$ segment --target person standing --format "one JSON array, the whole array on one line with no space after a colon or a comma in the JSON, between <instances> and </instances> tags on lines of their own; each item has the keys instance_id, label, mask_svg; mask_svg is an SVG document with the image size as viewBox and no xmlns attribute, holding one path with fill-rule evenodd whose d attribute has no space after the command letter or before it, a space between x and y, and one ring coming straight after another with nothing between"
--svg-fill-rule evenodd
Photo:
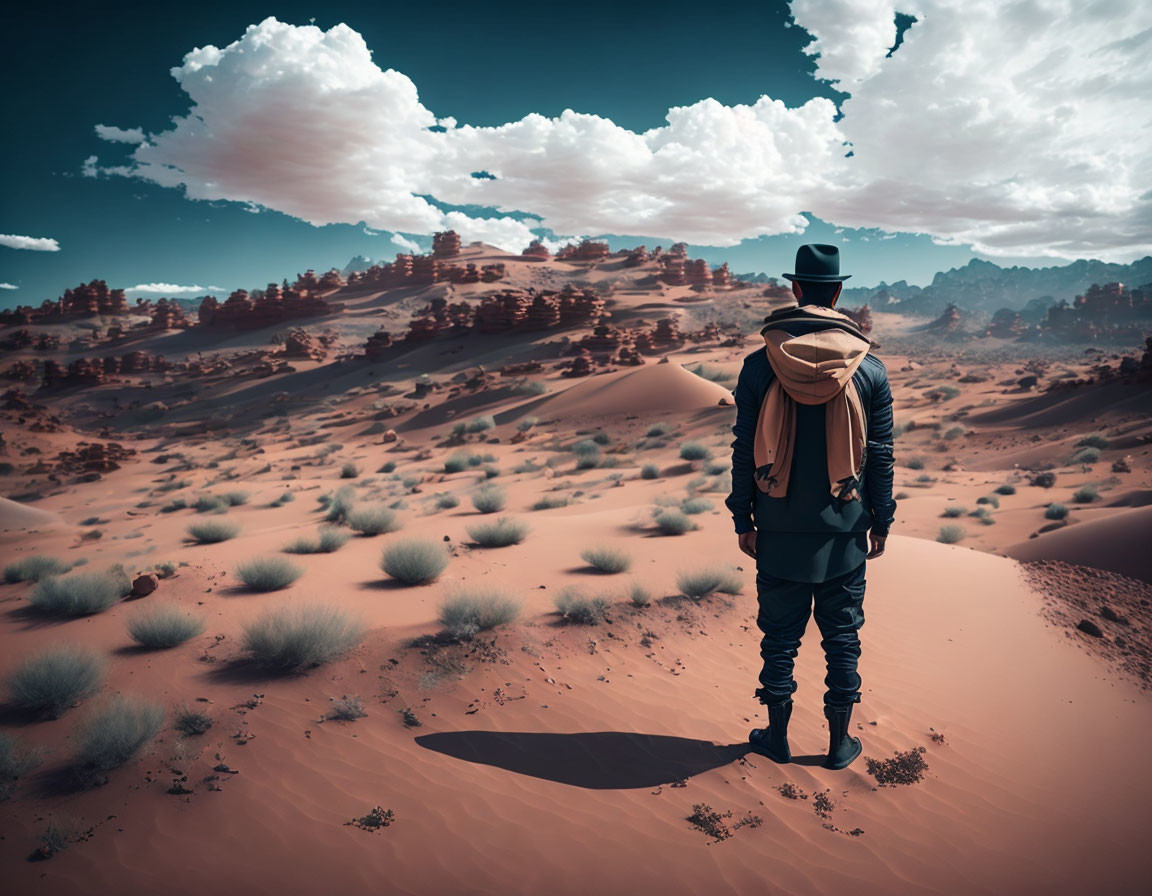
<instances>
[{"instance_id":1,"label":"person standing","mask_svg":"<svg viewBox=\"0 0 1152 896\"><path fill-rule=\"evenodd\" d=\"M830 728L825 768L846 769L862 752L861 740L848 734L853 706L861 699L859 666L866 560L882 557L897 505L892 496L893 471L892 400L886 369L853 319L834 308L844 282L837 246L809 243L798 248L794 273L786 274L797 302L769 314L760 332L766 345L745 358L734 394L737 412L732 445L732 490L725 503L731 512L740 550L755 559L762 666L756 697L768 708L769 726L750 732L750 748L782 764L792 760L786 732L797 686L793 676L794 663L810 614L816 618L827 665L824 711Z\"/></svg>"}]
</instances>

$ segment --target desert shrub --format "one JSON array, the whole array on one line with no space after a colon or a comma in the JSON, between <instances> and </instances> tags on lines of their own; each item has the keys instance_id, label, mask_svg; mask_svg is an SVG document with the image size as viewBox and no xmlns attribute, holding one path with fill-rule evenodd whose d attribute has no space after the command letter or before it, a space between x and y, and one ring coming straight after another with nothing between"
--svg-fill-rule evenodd
<instances>
[{"instance_id":1,"label":"desert shrub","mask_svg":"<svg viewBox=\"0 0 1152 896\"><path fill-rule=\"evenodd\" d=\"M382 474L388 474L393 473L396 469L397 465L395 461L387 461L378 468L376 472Z\"/></svg>"},{"instance_id":2,"label":"desert shrub","mask_svg":"<svg viewBox=\"0 0 1152 896\"><path fill-rule=\"evenodd\" d=\"M364 629L361 622L334 606L317 604L275 608L266 612L244 626L244 649L256 664L270 671L283 674L299 671L325 663L342 655L360 644Z\"/></svg>"},{"instance_id":3,"label":"desert shrub","mask_svg":"<svg viewBox=\"0 0 1152 896\"><path fill-rule=\"evenodd\" d=\"M200 513L220 512L221 513L226 511L229 505L224 499L218 496L203 495L198 497L192 505L193 509Z\"/></svg>"},{"instance_id":4,"label":"desert shrub","mask_svg":"<svg viewBox=\"0 0 1152 896\"><path fill-rule=\"evenodd\" d=\"M475 544L484 547L503 547L518 544L523 540L528 531L528 525L522 522L505 517L488 523L480 523L467 528L468 535Z\"/></svg>"},{"instance_id":5,"label":"desert shrub","mask_svg":"<svg viewBox=\"0 0 1152 896\"><path fill-rule=\"evenodd\" d=\"M689 440L680 444L679 455L682 460L691 461L700 461L709 458L711 454L711 450L701 442L693 440Z\"/></svg>"},{"instance_id":6,"label":"desert shrub","mask_svg":"<svg viewBox=\"0 0 1152 896\"><path fill-rule=\"evenodd\" d=\"M505 490L501 487L486 484L477 489L471 496L471 500L476 510L482 513L494 513L502 510L506 507L507 497Z\"/></svg>"},{"instance_id":7,"label":"desert shrub","mask_svg":"<svg viewBox=\"0 0 1152 896\"><path fill-rule=\"evenodd\" d=\"M1014 485L1005 483L999 486L994 490L997 494L1006 496L1016 494L1016 489Z\"/></svg>"},{"instance_id":8,"label":"desert shrub","mask_svg":"<svg viewBox=\"0 0 1152 896\"><path fill-rule=\"evenodd\" d=\"M237 567L236 575L250 591L269 592L286 588L298 579L304 572L303 568L283 558L271 556L253 559Z\"/></svg>"},{"instance_id":9,"label":"desert shrub","mask_svg":"<svg viewBox=\"0 0 1152 896\"><path fill-rule=\"evenodd\" d=\"M651 602L651 595L648 590L638 583L634 583L629 587L628 595L630 603L635 607L641 608L649 606Z\"/></svg>"},{"instance_id":10,"label":"desert shrub","mask_svg":"<svg viewBox=\"0 0 1152 896\"><path fill-rule=\"evenodd\" d=\"M548 391L547 385L541 381L522 378L513 385L513 393L519 395L541 395Z\"/></svg>"},{"instance_id":11,"label":"desert shrub","mask_svg":"<svg viewBox=\"0 0 1152 896\"><path fill-rule=\"evenodd\" d=\"M227 506L238 506L247 504L250 500L250 493L243 491L230 491L220 496L220 498Z\"/></svg>"},{"instance_id":12,"label":"desert shrub","mask_svg":"<svg viewBox=\"0 0 1152 896\"><path fill-rule=\"evenodd\" d=\"M602 597L587 597L575 589L565 588L557 595L554 602L557 609L566 622L588 625L596 625L602 623L610 606L609 601Z\"/></svg>"},{"instance_id":13,"label":"desert shrub","mask_svg":"<svg viewBox=\"0 0 1152 896\"><path fill-rule=\"evenodd\" d=\"M355 493L350 486L343 486L332 495L327 505L325 520L330 523L339 524L344 523L355 502Z\"/></svg>"},{"instance_id":14,"label":"desert shrub","mask_svg":"<svg viewBox=\"0 0 1152 896\"><path fill-rule=\"evenodd\" d=\"M131 584L121 570L104 572L75 572L61 577L47 577L38 582L27 598L32 607L44 614L72 617L90 615L104 611L117 602L131 590Z\"/></svg>"},{"instance_id":15,"label":"desert shrub","mask_svg":"<svg viewBox=\"0 0 1152 896\"><path fill-rule=\"evenodd\" d=\"M1054 472L1047 471L1036 474L1030 481L1030 484L1038 487L1049 488L1053 486L1056 480L1056 476Z\"/></svg>"},{"instance_id":16,"label":"desert shrub","mask_svg":"<svg viewBox=\"0 0 1152 896\"><path fill-rule=\"evenodd\" d=\"M30 581L34 582L49 576L61 575L68 572L71 568L70 564L58 558L45 555L34 555L16 561L5 566L3 572L4 581L9 584Z\"/></svg>"},{"instance_id":17,"label":"desert shrub","mask_svg":"<svg viewBox=\"0 0 1152 896\"><path fill-rule=\"evenodd\" d=\"M909 493L901 491L896 493L894 497L895 500L903 500L909 498Z\"/></svg>"},{"instance_id":18,"label":"desert shrub","mask_svg":"<svg viewBox=\"0 0 1152 896\"><path fill-rule=\"evenodd\" d=\"M384 550L380 563L382 569L388 576L408 585L415 585L430 582L441 574L447 565L449 558L448 552L440 542L412 539L393 543Z\"/></svg>"},{"instance_id":19,"label":"desert shrub","mask_svg":"<svg viewBox=\"0 0 1152 896\"><path fill-rule=\"evenodd\" d=\"M1076 452L1072 457L1072 461L1077 463L1090 464L1098 462L1100 458L1100 451L1093 447L1085 447Z\"/></svg>"},{"instance_id":20,"label":"desert shrub","mask_svg":"<svg viewBox=\"0 0 1152 896\"><path fill-rule=\"evenodd\" d=\"M577 456L577 469L590 469L599 465L602 460L602 451L600 445L589 439L579 441L573 445L571 450Z\"/></svg>"},{"instance_id":21,"label":"desert shrub","mask_svg":"<svg viewBox=\"0 0 1152 896\"><path fill-rule=\"evenodd\" d=\"M23 712L57 718L73 704L96 691L104 678L105 662L101 655L89 649L72 646L47 648L27 658L11 673L6 682L11 705Z\"/></svg>"},{"instance_id":22,"label":"desert shrub","mask_svg":"<svg viewBox=\"0 0 1152 896\"><path fill-rule=\"evenodd\" d=\"M961 505L949 505L944 508L942 516L952 518L963 516L967 512L967 508Z\"/></svg>"},{"instance_id":23,"label":"desert shrub","mask_svg":"<svg viewBox=\"0 0 1152 896\"><path fill-rule=\"evenodd\" d=\"M920 457L910 457L905 461L905 465L908 469L917 470L923 469L925 465L924 459Z\"/></svg>"},{"instance_id":24,"label":"desert shrub","mask_svg":"<svg viewBox=\"0 0 1152 896\"><path fill-rule=\"evenodd\" d=\"M653 463L646 463L641 469L641 479L651 480L659 477L659 467Z\"/></svg>"},{"instance_id":25,"label":"desert shrub","mask_svg":"<svg viewBox=\"0 0 1152 896\"><path fill-rule=\"evenodd\" d=\"M357 478L360 473L358 466L353 462L346 462L342 465L340 477L343 479L350 479Z\"/></svg>"},{"instance_id":26,"label":"desert shrub","mask_svg":"<svg viewBox=\"0 0 1152 896\"><path fill-rule=\"evenodd\" d=\"M126 763L142 750L161 728L164 720L164 711L159 705L137 697L117 696L92 714L79 729L75 757L75 768L84 772L95 773L112 770Z\"/></svg>"},{"instance_id":27,"label":"desert shrub","mask_svg":"<svg viewBox=\"0 0 1152 896\"><path fill-rule=\"evenodd\" d=\"M677 573L677 586L680 592L686 596L698 600L717 592L729 594L735 594L742 590L743 584L739 573L735 568L719 566L694 571Z\"/></svg>"},{"instance_id":28,"label":"desert shrub","mask_svg":"<svg viewBox=\"0 0 1152 896\"><path fill-rule=\"evenodd\" d=\"M185 706L178 709L175 715L174 724L175 729L186 736L201 736L211 729L213 722L211 716L206 713Z\"/></svg>"},{"instance_id":29,"label":"desert shrub","mask_svg":"<svg viewBox=\"0 0 1152 896\"><path fill-rule=\"evenodd\" d=\"M459 506L460 502L460 498L456 495L449 493L443 493L435 496L435 506L439 509L450 509Z\"/></svg>"},{"instance_id":30,"label":"desert shrub","mask_svg":"<svg viewBox=\"0 0 1152 896\"><path fill-rule=\"evenodd\" d=\"M958 542L964 538L966 533L962 526L955 525L941 526L936 541L946 544L952 544Z\"/></svg>"},{"instance_id":31,"label":"desert shrub","mask_svg":"<svg viewBox=\"0 0 1152 896\"><path fill-rule=\"evenodd\" d=\"M925 397L934 401L941 401L953 399L960 394L960 389L949 385L941 385L926 392Z\"/></svg>"},{"instance_id":32,"label":"desert shrub","mask_svg":"<svg viewBox=\"0 0 1152 896\"><path fill-rule=\"evenodd\" d=\"M598 431L592 437L592 441L601 446L607 445L611 443L612 439L608 433L602 431Z\"/></svg>"},{"instance_id":33,"label":"desert shrub","mask_svg":"<svg viewBox=\"0 0 1152 896\"><path fill-rule=\"evenodd\" d=\"M23 777L39 765L39 757L37 753L27 748L12 735L0 733L0 802L10 798L15 791Z\"/></svg>"},{"instance_id":34,"label":"desert shrub","mask_svg":"<svg viewBox=\"0 0 1152 896\"><path fill-rule=\"evenodd\" d=\"M348 721L353 721L367 716L364 706L364 699L357 695L345 695L338 699L333 699L327 718L335 720Z\"/></svg>"},{"instance_id":35,"label":"desert shrub","mask_svg":"<svg viewBox=\"0 0 1152 896\"><path fill-rule=\"evenodd\" d=\"M1068 513L1068 508L1064 504L1057 502L1052 502L1047 507L1045 511L1045 518L1053 520L1061 520L1067 517Z\"/></svg>"},{"instance_id":36,"label":"desert shrub","mask_svg":"<svg viewBox=\"0 0 1152 896\"><path fill-rule=\"evenodd\" d=\"M452 474L462 472L471 466L471 459L474 455L467 452L457 452L445 459L443 468L446 474Z\"/></svg>"},{"instance_id":37,"label":"desert shrub","mask_svg":"<svg viewBox=\"0 0 1152 896\"><path fill-rule=\"evenodd\" d=\"M481 415L467 422L467 431L471 433L477 433L486 431L495 427L495 421L493 415Z\"/></svg>"},{"instance_id":38,"label":"desert shrub","mask_svg":"<svg viewBox=\"0 0 1152 896\"><path fill-rule=\"evenodd\" d=\"M730 464L726 461L718 461L705 464L702 469L707 475L714 476L719 476L723 474L730 473Z\"/></svg>"},{"instance_id":39,"label":"desert shrub","mask_svg":"<svg viewBox=\"0 0 1152 896\"><path fill-rule=\"evenodd\" d=\"M1077 442L1077 447L1084 446L1101 450L1106 449L1109 443L1105 437L1099 434L1093 434L1084 437Z\"/></svg>"},{"instance_id":40,"label":"desert shrub","mask_svg":"<svg viewBox=\"0 0 1152 896\"><path fill-rule=\"evenodd\" d=\"M205 621L176 607L161 604L135 615L128 620L127 625L130 636L143 647L150 649L165 649L177 646L202 633L205 628Z\"/></svg>"},{"instance_id":41,"label":"desert shrub","mask_svg":"<svg viewBox=\"0 0 1152 896\"><path fill-rule=\"evenodd\" d=\"M286 490L278 495L271 503L271 506L282 506L285 504L290 503L296 500L295 494Z\"/></svg>"},{"instance_id":42,"label":"desert shrub","mask_svg":"<svg viewBox=\"0 0 1152 896\"><path fill-rule=\"evenodd\" d=\"M988 505L998 509L1000 505L998 497L994 494L988 495L977 498L976 503L979 505Z\"/></svg>"},{"instance_id":43,"label":"desert shrub","mask_svg":"<svg viewBox=\"0 0 1152 896\"><path fill-rule=\"evenodd\" d=\"M491 465L486 465L483 469L486 479L490 479L498 477L501 472L498 467Z\"/></svg>"},{"instance_id":44,"label":"desert shrub","mask_svg":"<svg viewBox=\"0 0 1152 896\"><path fill-rule=\"evenodd\" d=\"M367 536L375 536L400 530L401 525L394 511L381 505L366 507L356 507L347 514L347 524L350 528Z\"/></svg>"},{"instance_id":45,"label":"desert shrub","mask_svg":"<svg viewBox=\"0 0 1152 896\"><path fill-rule=\"evenodd\" d=\"M171 578L176 573L176 564L170 561L164 561L154 565L153 568L159 579Z\"/></svg>"},{"instance_id":46,"label":"desert shrub","mask_svg":"<svg viewBox=\"0 0 1152 896\"><path fill-rule=\"evenodd\" d=\"M1099 497L1098 489L1093 485L1086 485L1077 490L1074 494L1072 500L1076 503L1090 503Z\"/></svg>"},{"instance_id":47,"label":"desert shrub","mask_svg":"<svg viewBox=\"0 0 1152 896\"><path fill-rule=\"evenodd\" d=\"M935 481L931 475L927 474L922 474L916 477L915 481L919 483L931 483Z\"/></svg>"},{"instance_id":48,"label":"desert shrub","mask_svg":"<svg viewBox=\"0 0 1152 896\"><path fill-rule=\"evenodd\" d=\"M687 498L681 502L680 509L684 514L694 515L706 512L712 509L713 503L707 499L698 497Z\"/></svg>"},{"instance_id":49,"label":"desert shrub","mask_svg":"<svg viewBox=\"0 0 1152 896\"><path fill-rule=\"evenodd\" d=\"M532 510L537 511L552 509L567 506L569 502L567 497L560 495L546 495L535 502L532 507Z\"/></svg>"},{"instance_id":50,"label":"desert shrub","mask_svg":"<svg viewBox=\"0 0 1152 896\"><path fill-rule=\"evenodd\" d=\"M190 538L199 544L212 544L229 540L237 536L241 530L238 524L220 520L195 523L189 526L187 532Z\"/></svg>"},{"instance_id":51,"label":"desert shrub","mask_svg":"<svg viewBox=\"0 0 1152 896\"><path fill-rule=\"evenodd\" d=\"M537 417L526 417L517 424L517 430L521 432L525 432L536 426L539 421Z\"/></svg>"},{"instance_id":52,"label":"desert shrub","mask_svg":"<svg viewBox=\"0 0 1152 896\"><path fill-rule=\"evenodd\" d=\"M630 556L621 549L602 545L587 548L581 552L580 556L588 565L603 573L612 574L624 572L630 568L632 561Z\"/></svg>"},{"instance_id":53,"label":"desert shrub","mask_svg":"<svg viewBox=\"0 0 1152 896\"><path fill-rule=\"evenodd\" d=\"M666 435L672 430L672 426L664 421L650 425L645 434L649 438L658 438Z\"/></svg>"},{"instance_id":54,"label":"desert shrub","mask_svg":"<svg viewBox=\"0 0 1152 896\"><path fill-rule=\"evenodd\" d=\"M963 426L953 426L944 432L943 437L948 440L952 440L964 434L965 430Z\"/></svg>"},{"instance_id":55,"label":"desert shrub","mask_svg":"<svg viewBox=\"0 0 1152 896\"><path fill-rule=\"evenodd\" d=\"M334 552L343 546L350 538L350 534L334 526L322 526L315 537L302 536L285 546L284 551L288 553L300 554L327 553Z\"/></svg>"},{"instance_id":56,"label":"desert shrub","mask_svg":"<svg viewBox=\"0 0 1152 896\"><path fill-rule=\"evenodd\" d=\"M187 508L187 501L183 498L175 498L160 508L160 513L173 513Z\"/></svg>"},{"instance_id":57,"label":"desert shrub","mask_svg":"<svg viewBox=\"0 0 1152 896\"><path fill-rule=\"evenodd\" d=\"M439 611L439 621L449 636L466 641L479 632L510 623L516 619L521 609L521 602L492 587L473 587L453 593L444 600Z\"/></svg>"},{"instance_id":58,"label":"desert shrub","mask_svg":"<svg viewBox=\"0 0 1152 896\"><path fill-rule=\"evenodd\" d=\"M663 535L681 535L696 528L696 524L682 511L673 509L664 509L655 516L655 523Z\"/></svg>"}]
</instances>

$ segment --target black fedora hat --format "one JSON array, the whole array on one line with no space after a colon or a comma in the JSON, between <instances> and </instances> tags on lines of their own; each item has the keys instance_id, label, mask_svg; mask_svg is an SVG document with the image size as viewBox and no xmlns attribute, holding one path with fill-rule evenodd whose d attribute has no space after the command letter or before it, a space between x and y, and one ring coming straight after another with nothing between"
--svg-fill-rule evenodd
<instances>
[{"instance_id":1,"label":"black fedora hat","mask_svg":"<svg viewBox=\"0 0 1152 896\"><path fill-rule=\"evenodd\" d=\"M782 276L790 281L797 280L815 282L836 282L848 279L851 275L841 275L839 252L837 246L825 244L804 244L797 251L795 265L795 273L786 273Z\"/></svg>"}]
</instances>

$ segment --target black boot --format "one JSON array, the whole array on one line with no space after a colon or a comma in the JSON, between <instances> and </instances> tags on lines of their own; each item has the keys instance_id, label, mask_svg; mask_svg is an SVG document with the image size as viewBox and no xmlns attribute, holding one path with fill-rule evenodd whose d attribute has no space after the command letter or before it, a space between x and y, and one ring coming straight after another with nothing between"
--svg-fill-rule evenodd
<instances>
[{"instance_id":1,"label":"black boot","mask_svg":"<svg viewBox=\"0 0 1152 896\"><path fill-rule=\"evenodd\" d=\"M792 710L793 702L790 698L781 703L768 706L769 724L767 728L754 729L748 737L754 751L766 756L776 762L782 764L791 762L791 756L787 738L787 729Z\"/></svg>"},{"instance_id":2,"label":"black boot","mask_svg":"<svg viewBox=\"0 0 1152 896\"><path fill-rule=\"evenodd\" d=\"M848 734L853 704L845 705L826 705L824 711L829 723L830 739L829 751L823 767L838 770L848 767L862 752L862 746L859 739Z\"/></svg>"}]
</instances>

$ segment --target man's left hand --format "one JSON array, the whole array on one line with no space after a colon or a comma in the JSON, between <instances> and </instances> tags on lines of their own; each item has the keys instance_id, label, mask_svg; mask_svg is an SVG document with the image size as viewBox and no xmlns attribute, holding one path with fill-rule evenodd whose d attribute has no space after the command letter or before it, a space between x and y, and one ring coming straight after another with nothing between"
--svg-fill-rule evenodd
<instances>
[{"instance_id":1,"label":"man's left hand","mask_svg":"<svg viewBox=\"0 0 1152 896\"><path fill-rule=\"evenodd\" d=\"M866 559L873 559L877 558L883 554L885 549L886 535L881 535L869 534L871 551L866 555Z\"/></svg>"}]
</instances>

